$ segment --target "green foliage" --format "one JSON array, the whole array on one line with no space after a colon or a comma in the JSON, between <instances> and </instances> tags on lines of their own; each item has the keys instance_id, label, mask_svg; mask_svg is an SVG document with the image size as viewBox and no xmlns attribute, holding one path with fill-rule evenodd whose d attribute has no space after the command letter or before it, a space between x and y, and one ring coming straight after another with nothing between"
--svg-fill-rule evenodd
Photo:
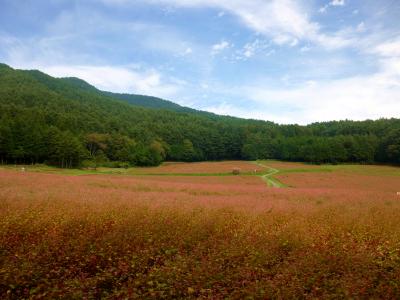
<instances>
[{"instance_id":1,"label":"green foliage","mask_svg":"<svg viewBox=\"0 0 400 300\"><path fill-rule=\"evenodd\" d=\"M383 146L383 157L386 161L390 161L398 163L400 163L400 129L395 129L391 131L384 137L382 148Z\"/></svg>"},{"instance_id":2,"label":"green foliage","mask_svg":"<svg viewBox=\"0 0 400 300\"><path fill-rule=\"evenodd\" d=\"M188 162L201 160L201 159L203 155L197 151L194 147L192 142L188 139L184 139L182 143L180 144L176 144L171 146L168 154L168 158L171 160L178 161L184 161Z\"/></svg>"},{"instance_id":3,"label":"green foliage","mask_svg":"<svg viewBox=\"0 0 400 300\"><path fill-rule=\"evenodd\" d=\"M96 166L107 164L111 162L140 166L150 166L159 164L166 159L180 161L221 160L245 159L249 160L273 158L285 160L319 163L335 163L346 162L369 163L375 162L400 163L400 119L386 119L358 122L348 121L317 123L306 126L292 125L278 125L271 122L248 120L211 114L182 107L171 102L152 97L102 92L82 80L75 78L56 79L37 71L27 71L15 70L5 65L0 65L0 163L41 163L46 162L63 167L79 166L84 160L89 160Z\"/></svg>"},{"instance_id":4,"label":"green foliage","mask_svg":"<svg viewBox=\"0 0 400 300\"><path fill-rule=\"evenodd\" d=\"M84 159L88 156L87 152L80 141L71 132L67 131L62 132L55 128L49 132L50 136L49 137L50 141L48 146L49 156L49 162L53 164L57 165L63 168L70 168L75 167L80 165L83 159Z\"/></svg>"},{"instance_id":5,"label":"green foliage","mask_svg":"<svg viewBox=\"0 0 400 300\"><path fill-rule=\"evenodd\" d=\"M134 148L133 156L132 157L131 164L135 165L136 166L156 166L160 164L163 160L164 155L163 157L164 149L160 148L158 143L153 143L149 146L146 145L142 143L138 143Z\"/></svg>"}]
</instances>

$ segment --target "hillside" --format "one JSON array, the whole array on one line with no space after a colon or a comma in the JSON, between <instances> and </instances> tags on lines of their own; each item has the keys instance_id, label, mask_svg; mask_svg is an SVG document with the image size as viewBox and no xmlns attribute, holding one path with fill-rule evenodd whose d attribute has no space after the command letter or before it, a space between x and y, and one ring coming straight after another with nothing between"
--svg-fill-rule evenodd
<instances>
[{"instance_id":1,"label":"hillside","mask_svg":"<svg viewBox=\"0 0 400 300\"><path fill-rule=\"evenodd\" d=\"M149 96L132 94L114 93L100 90L81 79L75 77L57 78L53 78L39 71L33 70L35 71L28 71L32 76L51 90L59 92L66 96L69 95L64 93L72 90L94 94L99 97L107 97L126 102L132 105L149 108L158 109L162 109L179 112L187 112L209 114L209 113L192 109L187 107L184 107L170 101L155 97Z\"/></svg>"},{"instance_id":2,"label":"hillside","mask_svg":"<svg viewBox=\"0 0 400 300\"><path fill-rule=\"evenodd\" d=\"M39 71L26 71L13 69L1 63L0 68L0 160L4 163L29 163L44 162L65 167L77 166L82 164L97 165L101 164L126 165L156 165L165 160L191 161L208 160L275 158L279 159L315 162L359 162L363 163L378 162L400 163L400 119L395 119L357 122L345 121L312 124L308 126L290 125L279 125L268 122L220 116L183 107L168 101L152 97L104 92L77 78L54 78Z\"/></svg>"},{"instance_id":3,"label":"hillside","mask_svg":"<svg viewBox=\"0 0 400 300\"><path fill-rule=\"evenodd\" d=\"M113 98L125 101L130 104L150 108L161 109L165 109L178 112L199 112L195 110L187 107L184 107L170 101L155 97L149 96L129 94L125 94L108 92L101 92L105 95Z\"/></svg>"},{"instance_id":4,"label":"hillside","mask_svg":"<svg viewBox=\"0 0 400 300\"><path fill-rule=\"evenodd\" d=\"M59 78L53 78L39 71L34 70L32 71L28 71L33 77L48 88L65 96L70 96L70 91L77 91L80 93L91 93L99 97L105 97L112 98L115 100L121 100L130 104L143 107L183 112L199 112L195 110L187 107L181 106L170 101L155 97L131 94L121 94L98 90L97 88L78 78L73 77Z\"/></svg>"}]
</instances>

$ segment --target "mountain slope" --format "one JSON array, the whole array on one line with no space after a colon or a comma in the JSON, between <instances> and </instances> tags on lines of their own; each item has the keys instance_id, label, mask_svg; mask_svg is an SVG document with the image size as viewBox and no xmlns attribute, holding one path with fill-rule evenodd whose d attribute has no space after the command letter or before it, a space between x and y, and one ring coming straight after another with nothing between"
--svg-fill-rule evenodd
<instances>
[{"instance_id":1,"label":"mountain slope","mask_svg":"<svg viewBox=\"0 0 400 300\"><path fill-rule=\"evenodd\" d=\"M106 160L121 160L142 165L156 164L165 158L190 160L207 159L240 159L240 119L216 116L210 118L201 114L191 113L178 113L173 111L145 108L132 105L104 94L75 79L59 80L38 71L29 71L15 70L2 64L0 71L0 156L3 161L35 161L53 161L60 163L64 156L75 155L72 164L78 164L85 156L93 160L97 154ZM78 149L76 154L62 153L62 149L75 148L78 143L86 145L89 134L99 134L90 138L98 138L94 142L100 153L89 153L84 149ZM65 144L69 139L74 140L74 145ZM225 137L221 136L222 132L226 133ZM118 142L119 148L115 147Z\"/></svg>"},{"instance_id":2,"label":"mountain slope","mask_svg":"<svg viewBox=\"0 0 400 300\"><path fill-rule=\"evenodd\" d=\"M27 71L40 82L45 85L50 89L59 92L71 92L70 89L74 89L80 92L85 92L97 94L99 96L104 96L120 100L128 103L134 105L149 108L164 109L181 112L200 112L187 107L184 107L170 101L155 97L149 96L130 94L124 94L108 92L99 90L85 81L75 77L57 78L53 78L39 71L33 70L34 71Z\"/></svg>"},{"instance_id":3,"label":"mountain slope","mask_svg":"<svg viewBox=\"0 0 400 300\"><path fill-rule=\"evenodd\" d=\"M117 99L125 101L130 104L144 107L162 109L166 109L174 111L183 112L183 111L188 112L195 112L195 110L185 107L183 107L175 103L160 98L149 96L130 94L126 94L107 92L103 92L103 94Z\"/></svg>"},{"instance_id":4,"label":"mountain slope","mask_svg":"<svg viewBox=\"0 0 400 300\"><path fill-rule=\"evenodd\" d=\"M15 70L0 63L0 162L10 163L25 162L45 162L63 166L76 166L88 161L95 164L105 164L119 161L133 165L155 165L166 159L185 161L233 159L258 159L273 158L289 160L316 162L383 162L400 163L400 120L396 119L358 122L348 121L341 121L312 124L308 126L290 125L279 125L269 122L243 119L223 116L182 108L174 103L151 97L109 93L101 91L77 78L69 78L57 79L38 71ZM140 103L153 108L136 105Z\"/></svg>"}]
</instances>

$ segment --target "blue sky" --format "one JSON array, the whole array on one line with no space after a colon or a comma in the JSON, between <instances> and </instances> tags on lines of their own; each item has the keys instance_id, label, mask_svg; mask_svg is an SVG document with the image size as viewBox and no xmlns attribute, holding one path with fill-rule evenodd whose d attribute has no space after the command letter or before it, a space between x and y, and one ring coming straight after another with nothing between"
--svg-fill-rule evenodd
<instances>
[{"instance_id":1,"label":"blue sky","mask_svg":"<svg viewBox=\"0 0 400 300\"><path fill-rule=\"evenodd\" d=\"M0 61L21 69L39 69L56 77L73 76L79 77L103 90L151 95L169 99L179 104L217 113L287 123L307 124L312 122L345 119L376 119L382 117L400 117L400 1L394 0L152 0L0 0Z\"/></svg>"}]
</instances>

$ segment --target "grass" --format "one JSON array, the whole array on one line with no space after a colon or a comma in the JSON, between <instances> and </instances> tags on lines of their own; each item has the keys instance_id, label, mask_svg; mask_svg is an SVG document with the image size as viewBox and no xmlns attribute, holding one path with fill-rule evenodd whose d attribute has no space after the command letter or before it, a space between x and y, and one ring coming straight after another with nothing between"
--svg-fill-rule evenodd
<instances>
[{"instance_id":1,"label":"grass","mask_svg":"<svg viewBox=\"0 0 400 300\"><path fill-rule=\"evenodd\" d=\"M253 175L264 175L267 171L261 167L255 167L251 164L246 162L226 162L202 163L183 163L167 162L158 167L142 167L120 168L113 168L99 167L95 170L83 169L63 169L56 167L41 164L31 165L0 165L0 169L22 171L22 167L27 172L34 172L54 174L60 174L77 176L82 175L94 175L98 174L105 175L114 175L151 176L233 176L232 170L237 166L241 166L240 171L240 175L248 176ZM218 171L218 167L222 169L222 171ZM212 166L211 171L210 173L210 166ZM256 168L257 172L253 172Z\"/></svg>"},{"instance_id":2,"label":"grass","mask_svg":"<svg viewBox=\"0 0 400 300\"><path fill-rule=\"evenodd\" d=\"M278 179L271 176L267 177L262 177L269 187L279 187L277 188L289 187L283 183Z\"/></svg>"},{"instance_id":3,"label":"grass","mask_svg":"<svg viewBox=\"0 0 400 300\"><path fill-rule=\"evenodd\" d=\"M10 165L4 165L0 166L0 169L7 170L13 170L17 171L22 172L22 168L24 168L26 172L33 172L53 174L60 174L76 176L83 175L107 174L126 174L128 170L119 168L97 168L97 170L77 169L64 169L56 167L45 165L39 164L34 165L18 165L14 166Z\"/></svg>"},{"instance_id":4,"label":"grass","mask_svg":"<svg viewBox=\"0 0 400 300\"><path fill-rule=\"evenodd\" d=\"M400 229L398 225L400 214L400 197L395 192L400 185L396 170L378 166L333 166L332 171L309 171L307 166L280 163L283 167L276 176L285 184L293 186L287 189L272 189L256 176L196 176L182 176L110 174L97 175L111 170L101 170L83 175L80 171L54 171L45 167L38 167L35 172L23 172L0 168L0 299L7 299L126 299L201 299L374 298L396 299L400 297ZM309 168L325 170L332 166L312 166ZM304 172L291 170L308 169Z\"/></svg>"},{"instance_id":5,"label":"grass","mask_svg":"<svg viewBox=\"0 0 400 300\"><path fill-rule=\"evenodd\" d=\"M331 172L335 171L334 168L325 166L324 167L318 168L309 169L301 168L297 168L281 170L279 173L281 174L290 173L318 173Z\"/></svg>"},{"instance_id":6,"label":"grass","mask_svg":"<svg viewBox=\"0 0 400 300\"><path fill-rule=\"evenodd\" d=\"M400 176L400 168L395 166L381 165L371 165L349 164L343 164L333 165L329 164L325 165L315 165L307 163L302 163L284 162L273 160L266 160L264 161L260 161L262 164L278 168L280 174L287 173L305 173L314 172L318 173L325 172L341 172L354 173L366 175L379 176Z\"/></svg>"}]
</instances>

